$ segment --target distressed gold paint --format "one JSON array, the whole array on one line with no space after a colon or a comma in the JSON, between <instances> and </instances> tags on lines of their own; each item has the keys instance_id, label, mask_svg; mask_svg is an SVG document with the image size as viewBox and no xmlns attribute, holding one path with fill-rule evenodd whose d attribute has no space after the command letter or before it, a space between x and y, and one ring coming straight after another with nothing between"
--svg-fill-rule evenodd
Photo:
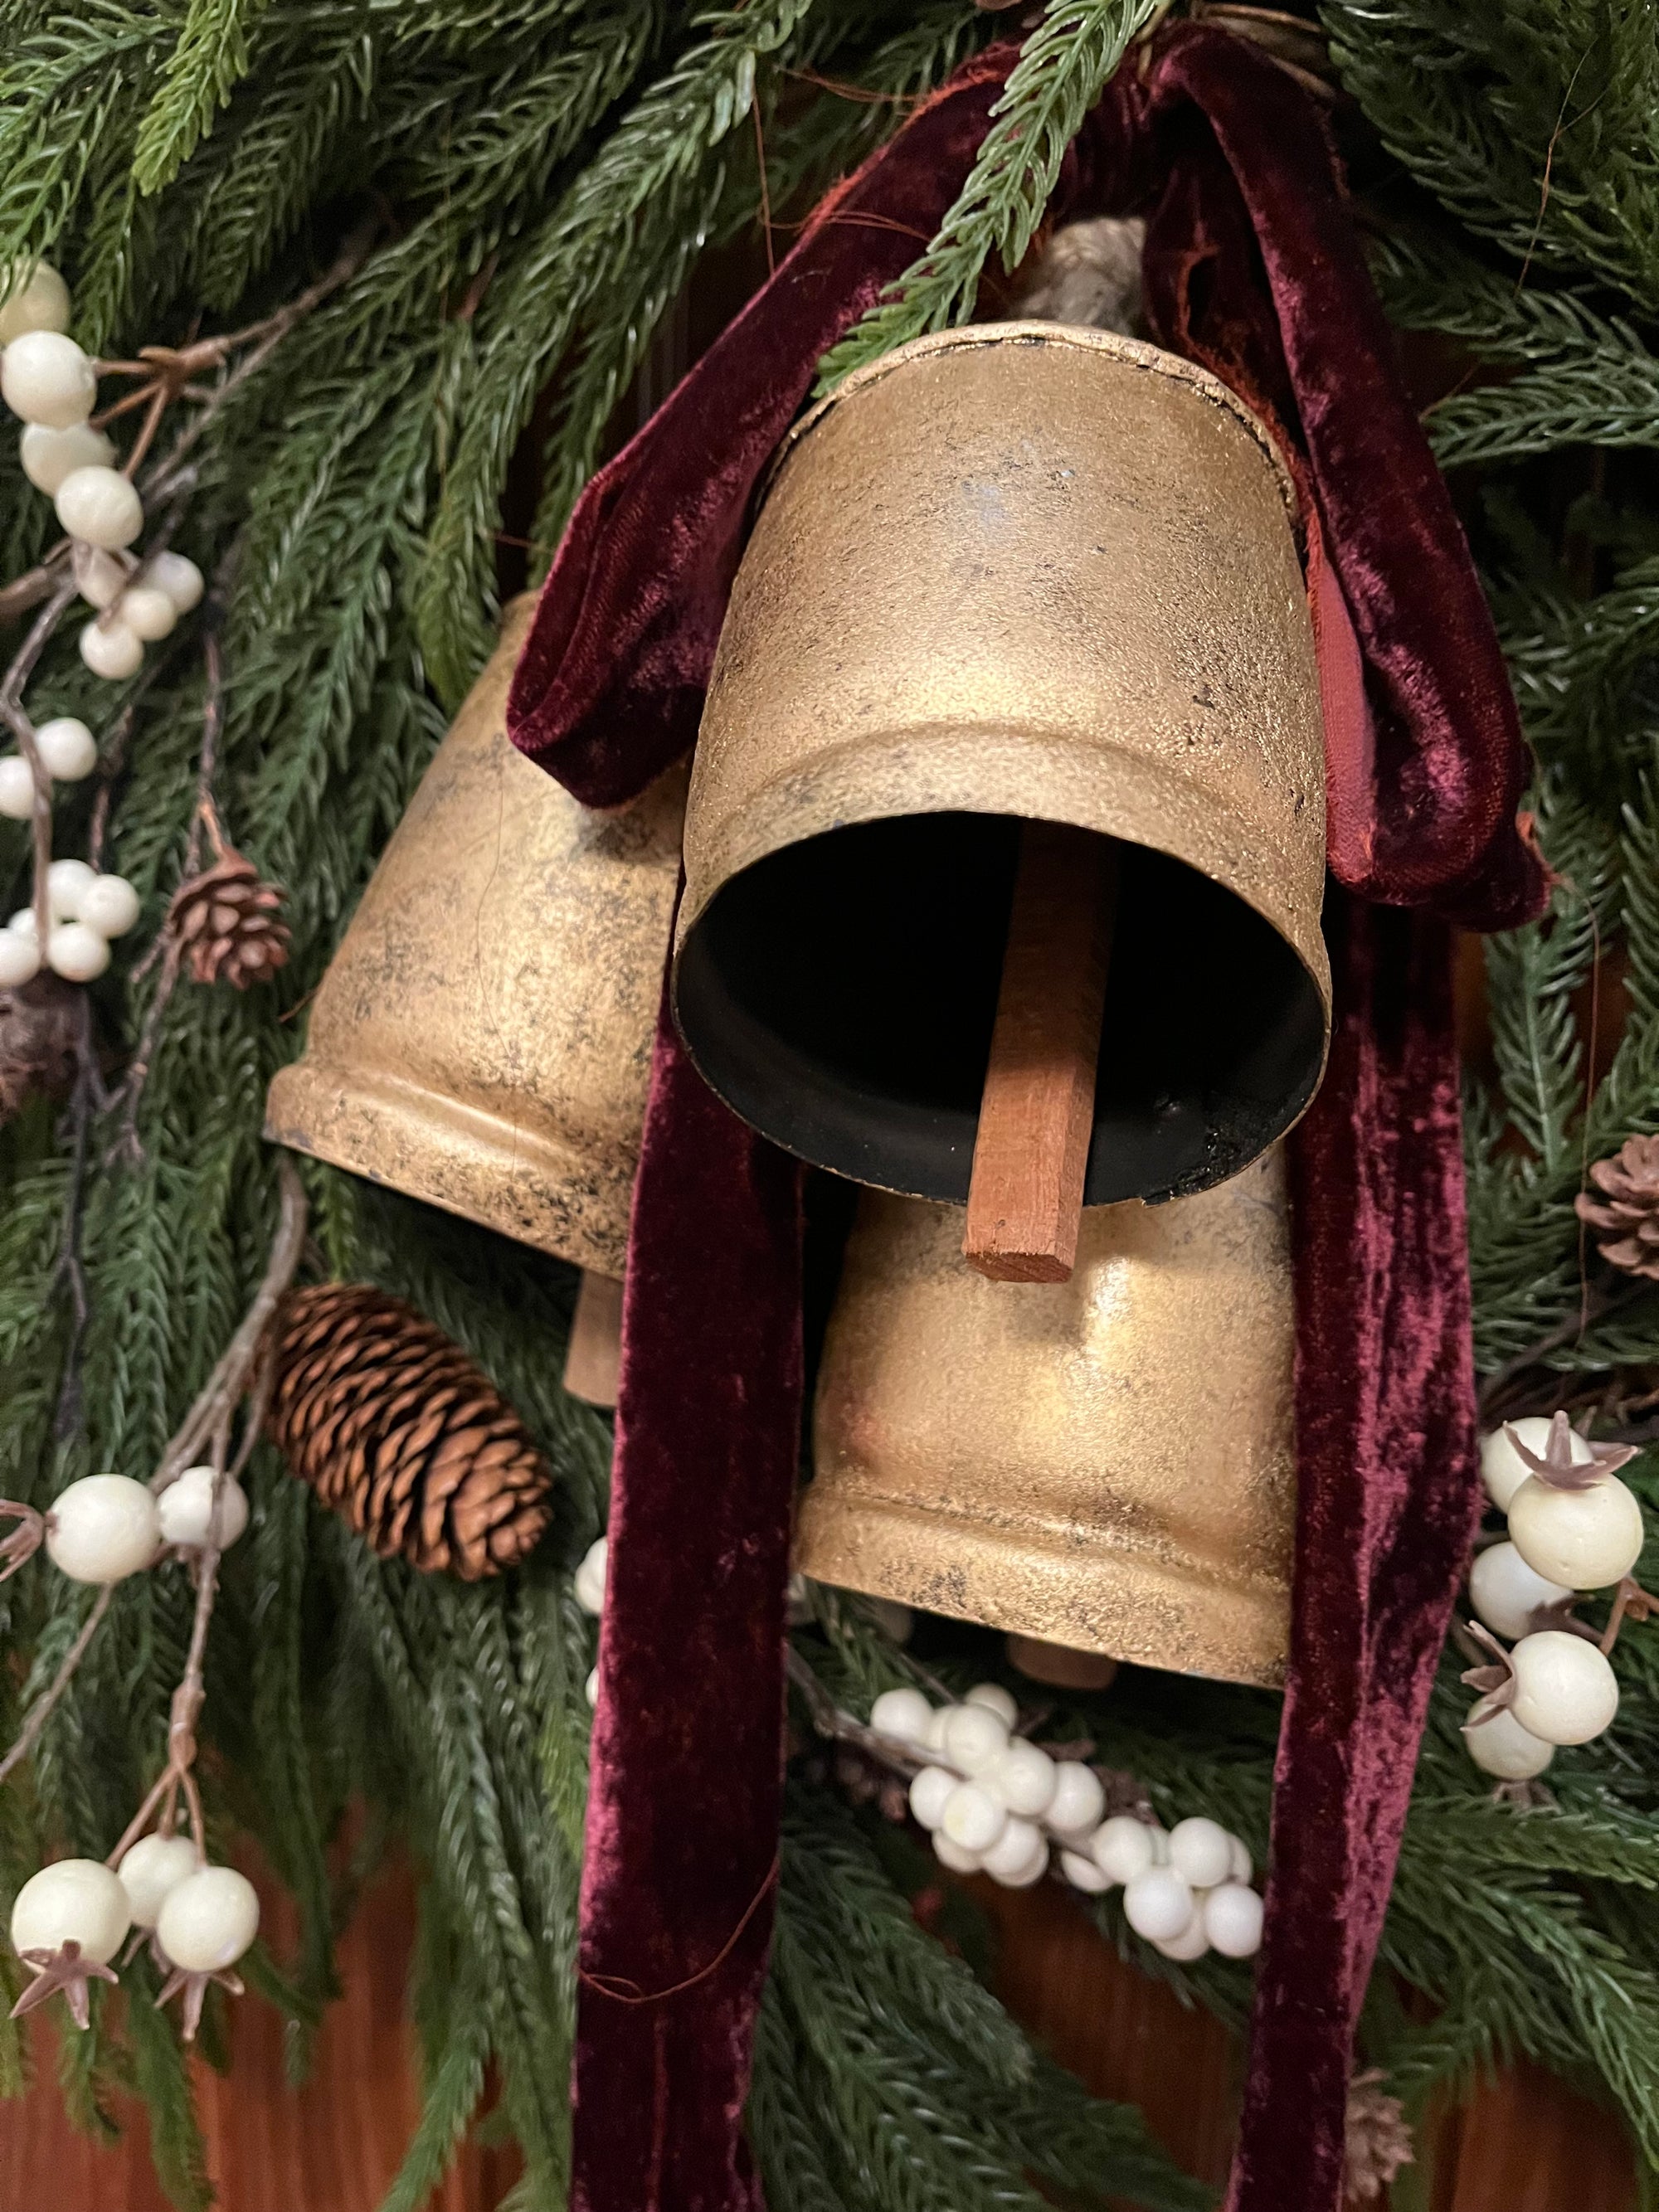
<instances>
[{"instance_id":1,"label":"distressed gold paint","mask_svg":"<svg viewBox=\"0 0 1659 2212\"><path fill-rule=\"evenodd\" d=\"M1064 1285L988 1282L961 1257L963 1210L870 1191L863 1194L824 1350L815 1417L815 1477L802 1496L795 1564L812 1578L1126 1661L1250 1683L1279 1684L1287 1654L1294 1493L1291 1401L1293 1316L1283 1156L1276 1147L1228 1183L1159 1207L1133 1203L1085 1210L1075 1273Z\"/></svg>"},{"instance_id":2,"label":"distressed gold paint","mask_svg":"<svg viewBox=\"0 0 1659 2212\"><path fill-rule=\"evenodd\" d=\"M266 1133L276 1139L603 1273L620 1277L678 872L685 772L673 770L629 807L605 815L587 811L513 747L505 734L506 694L534 603L526 596L508 608L499 647L448 732L386 850L313 1003L304 1058L276 1076L269 1092Z\"/></svg>"},{"instance_id":3,"label":"distressed gold paint","mask_svg":"<svg viewBox=\"0 0 1659 2212\"><path fill-rule=\"evenodd\" d=\"M1030 322L975 326L917 341L860 373L798 427L774 474L735 581L703 716L688 806L680 945L724 883L771 853L830 830L879 818L953 810L1066 821L1169 854L1230 888L1285 936L1315 981L1329 1021L1329 969L1320 932L1325 834L1322 736L1313 638L1291 520L1291 488L1260 425L1216 378L1156 348L1104 332Z\"/></svg>"}]
</instances>

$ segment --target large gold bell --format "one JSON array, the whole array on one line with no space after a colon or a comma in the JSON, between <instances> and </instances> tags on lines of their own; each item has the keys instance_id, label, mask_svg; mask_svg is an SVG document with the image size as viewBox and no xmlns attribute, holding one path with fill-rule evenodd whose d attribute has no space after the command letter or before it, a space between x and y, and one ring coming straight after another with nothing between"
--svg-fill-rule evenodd
<instances>
[{"instance_id":1,"label":"large gold bell","mask_svg":"<svg viewBox=\"0 0 1659 2212\"><path fill-rule=\"evenodd\" d=\"M904 346L854 378L799 428L775 473L735 580L696 751L685 832L686 878L673 985L678 1023L706 1079L751 1124L806 1159L872 1185L944 1200L966 1198L1009 915L1020 817L1073 825L1123 846L1085 1202L1197 1191L1234 1173L1289 1127L1313 1095L1325 1054L1330 980L1318 926L1325 857L1322 744L1314 648L1285 475L1260 425L1215 378L1155 348L1097 331L1023 323L967 328Z\"/></svg>"},{"instance_id":2,"label":"large gold bell","mask_svg":"<svg viewBox=\"0 0 1659 2212\"><path fill-rule=\"evenodd\" d=\"M386 848L313 1004L305 1056L276 1075L269 1093L267 1133L286 1144L578 1263L598 1279L585 1286L585 1314L617 1304L677 878L685 776L674 771L624 811L592 814L515 750L504 733L506 693L534 605L527 596L508 608L499 646L436 754Z\"/></svg>"},{"instance_id":3,"label":"large gold bell","mask_svg":"<svg viewBox=\"0 0 1659 2212\"><path fill-rule=\"evenodd\" d=\"M802 1496L795 1564L811 1578L1118 1659L1249 1683L1279 1684L1287 1656L1294 1493L1291 1401L1293 1317L1282 1152L1276 1148L1227 1183L1159 1207L1129 1203L1085 1213L1075 1273L1066 1284L990 1283L963 1259L961 1211L872 1192L862 1198L823 1351L816 1411L815 1475Z\"/></svg>"}]
</instances>

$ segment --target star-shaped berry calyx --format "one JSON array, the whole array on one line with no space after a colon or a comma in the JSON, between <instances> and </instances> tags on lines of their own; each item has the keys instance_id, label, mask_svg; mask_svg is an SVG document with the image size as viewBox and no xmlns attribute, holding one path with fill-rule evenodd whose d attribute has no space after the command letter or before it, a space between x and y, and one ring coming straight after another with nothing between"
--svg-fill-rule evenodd
<instances>
[{"instance_id":1,"label":"star-shaped berry calyx","mask_svg":"<svg viewBox=\"0 0 1659 2212\"><path fill-rule=\"evenodd\" d=\"M1468 1623L1467 1632L1476 1643L1493 1654L1493 1663L1467 1669L1460 1678L1464 1684L1484 1692L1462 1727L1466 1733L1486 1723L1515 1702L1516 1688L1514 1672L1510 1656L1496 1638L1481 1623Z\"/></svg>"},{"instance_id":2,"label":"star-shaped berry calyx","mask_svg":"<svg viewBox=\"0 0 1659 2212\"><path fill-rule=\"evenodd\" d=\"M230 1971L204 1972L173 1967L155 2001L158 2007L166 2005L174 1996L183 1992L183 2034L185 2043L192 2043L197 2036L208 1987L216 1984L234 1997L244 1994L244 1984L239 1977ZM153 1948L157 1958L166 1963L158 1946Z\"/></svg>"},{"instance_id":3,"label":"star-shaped berry calyx","mask_svg":"<svg viewBox=\"0 0 1659 2212\"><path fill-rule=\"evenodd\" d=\"M27 2014L62 1991L76 2026L83 2032L89 2027L89 1981L94 1977L115 1985L119 1978L108 1966L82 1956L80 1942L70 1939L57 1950L33 1949L20 1954L36 1978L19 1996L9 2015L14 2020Z\"/></svg>"},{"instance_id":4,"label":"star-shaped berry calyx","mask_svg":"<svg viewBox=\"0 0 1659 2212\"><path fill-rule=\"evenodd\" d=\"M1512 1424L1504 1424L1504 1435L1519 1457L1537 1480L1552 1488L1574 1492L1589 1489L1637 1456L1637 1446L1588 1442L1589 1460L1574 1458L1574 1446L1586 1444L1573 1431L1565 1411L1557 1411L1553 1418L1544 1454L1537 1455L1522 1442Z\"/></svg>"},{"instance_id":5,"label":"star-shaped berry calyx","mask_svg":"<svg viewBox=\"0 0 1659 2212\"><path fill-rule=\"evenodd\" d=\"M0 1499L0 1516L13 1516L19 1523L0 1543L0 1583L10 1578L40 1548L46 1533L47 1519L33 1508L16 1501Z\"/></svg>"}]
</instances>

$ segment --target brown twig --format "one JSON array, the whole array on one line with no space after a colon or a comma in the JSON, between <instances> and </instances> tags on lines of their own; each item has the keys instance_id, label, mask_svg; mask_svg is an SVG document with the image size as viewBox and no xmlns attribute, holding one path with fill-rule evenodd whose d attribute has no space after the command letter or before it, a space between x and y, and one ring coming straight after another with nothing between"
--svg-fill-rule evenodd
<instances>
[{"instance_id":1,"label":"brown twig","mask_svg":"<svg viewBox=\"0 0 1659 2212\"><path fill-rule=\"evenodd\" d=\"M0 1761L0 1785L3 1783L20 1762L33 1750L51 1714L64 1694L108 1610L115 1585L106 1584L101 1589L82 1626L47 1690L35 1700L12 1747Z\"/></svg>"},{"instance_id":2,"label":"brown twig","mask_svg":"<svg viewBox=\"0 0 1659 2212\"><path fill-rule=\"evenodd\" d=\"M1590 1291L1581 1310L1577 1310L1491 1374L1481 1386L1478 1403L1482 1419L1490 1419L1507 1385L1530 1368L1540 1364L1551 1352L1578 1339L1589 1325L1652 1291L1652 1284L1634 1281L1609 1291L1600 1289Z\"/></svg>"},{"instance_id":3,"label":"brown twig","mask_svg":"<svg viewBox=\"0 0 1659 2212\"><path fill-rule=\"evenodd\" d=\"M0 682L0 719L11 731L31 771L33 784L33 903L40 959L46 960L50 924L47 879L52 857L52 785L39 751L34 725L23 707L23 696L29 678L77 589L72 572L58 577L24 641Z\"/></svg>"},{"instance_id":4,"label":"brown twig","mask_svg":"<svg viewBox=\"0 0 1659 2212\"><path fill-rule=\"evenodd\" d=\"M210 1444L216 1476L207 1540L197 1555L197 1606L185 1674L173 1697L167 1766L110 1859L113 1865L169 1791L185 1799L199 1852L204 1845L199 1798L192 1771L196 1751L194 1730L204 1694L203 1663L216 1591L220 1551L213 1539L227 1468L229 1436L238 1405L251 1389L253 1397L237 1467L246 1464L264 1400L264 1334L300 1264L305 1249L307 1209L303 1185L290 1158L279 1156L280 1218L264 1277L237 1330L165 1452L149 1487L159 1494ZM115 1585L104 1586L47 1691L32 1705L18 1738L0 1764L1 1784L34 1746L108 1611Z\"/></svg>"}]
</instances>

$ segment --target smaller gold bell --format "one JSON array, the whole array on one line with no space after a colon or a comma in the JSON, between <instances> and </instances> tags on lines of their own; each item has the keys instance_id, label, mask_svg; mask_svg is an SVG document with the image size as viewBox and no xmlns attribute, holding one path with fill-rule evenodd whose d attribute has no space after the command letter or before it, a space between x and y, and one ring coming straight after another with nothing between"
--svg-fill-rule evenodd
<instances>
[{"instance_id":1,"label":"smaller gold bell","mask_svg":"<svg viewBox=\"0 0 1659 2212\"><path fill-rule=\"evenodd\" d=\"M588 811L514 750L505 734L505 697L534 605L527 596L508 607L499 646L440 748L386 850L315 998L303 1058L276 1074L268 1096L268 1136L576 1263L589 1273L578 1309L568 1381L577 1394L610 1403L630 1204L678 871L685 771L671 771L632 805L611 815Z\"/></svg>"},{"instance_id":2,"label":"smaller gold bell","mask_svg":"<svg viewBox=\"0 0 1659 2212\"><path fill-rule=\"evenodd\" d=\"M1293 1312L1282 1153L1276 1147L1227 1184L1157 1207L1134 1202L1085 1211L1074 1275L1065 1284L990 1283L963 1259L961 1209L865 1192L824 1346L815 1420L815 1476L802 1497L795 1563L808 1577L1079 1650L1241 1682L1278 1685L1287 1658L1294 1496L1292 1414Z\"/></svg>"}]
</instances>

